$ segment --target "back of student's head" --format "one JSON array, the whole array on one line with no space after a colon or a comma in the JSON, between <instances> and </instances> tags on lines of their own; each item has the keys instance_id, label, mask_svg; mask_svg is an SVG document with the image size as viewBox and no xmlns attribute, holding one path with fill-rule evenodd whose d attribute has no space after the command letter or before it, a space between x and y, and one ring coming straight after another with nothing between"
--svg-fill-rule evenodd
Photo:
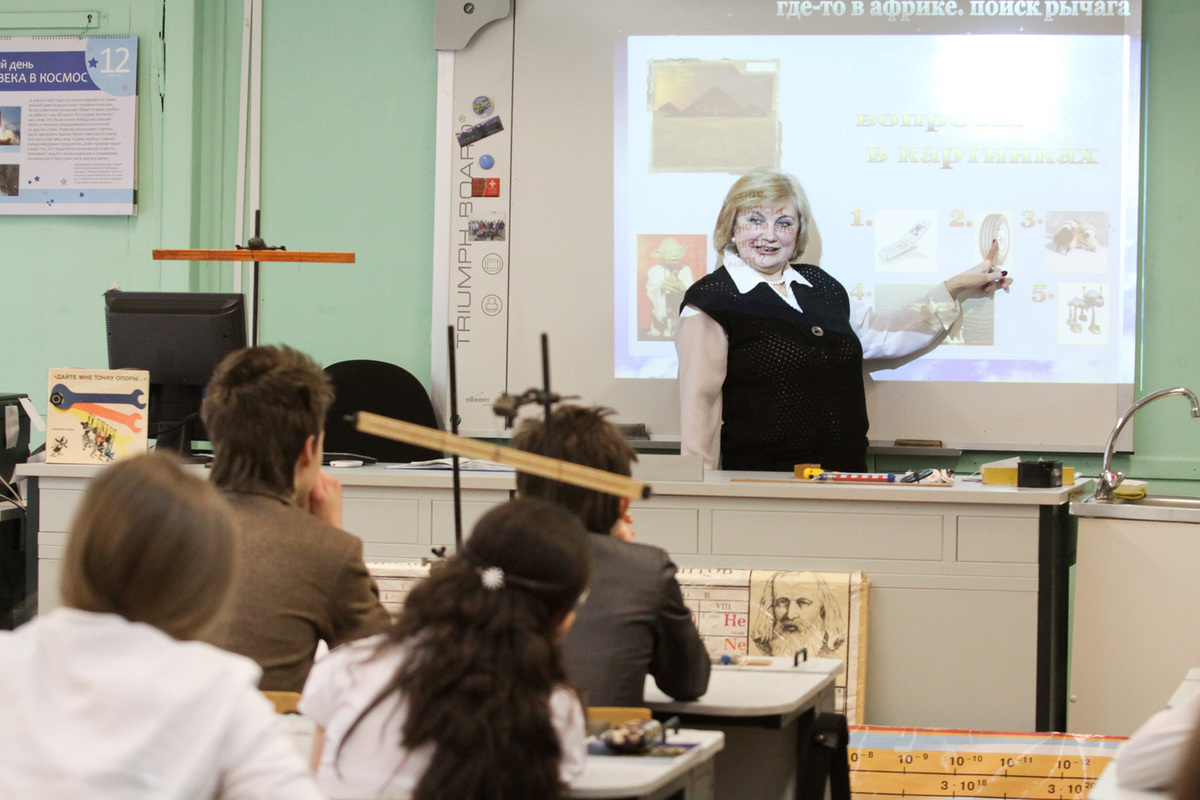
<instances>
[{"instance_id":1,"label":"back of student's head","mask_svg":"<svg viewBox=\"0 0 1200 800\"><path fill-rule=\"evenodd\" d=\"M216 369L208 385L202 408L202 418L213 445L212 479L222 488L243 488L256 487L287 493L293 490L294 468L309 436L319 437L323 431L326 413L333 400L333 390L329 378L309 356L289 347L261 346L239 350L227 356Z\"/></svg>"},{"instance_id":2,"label":"back of student's head","mask_svg":"<svg viewBox=\"0 0 1200 800\"><path fill-rule=\"evenodd\" d=\"M560 507L538 499L521 497L490 511L479 520L462 551L434 569L408 596L401 616L389 637L392 643L409 642L410 654L383 696L399 690L407 709L401 737L409 750L431 742L435 747L433 760L414 793L414 800L438 798L515 797L556 798L560 792L558 773L561 749L551 721L548 700L555 686L568 682L557 641L564 622L576 607L590 580L591 552L586 532L576 517Z\"/></svg>"},{"instance_id":3,"label":"back of student's head","mask_svg":"<svg viewBox=\"0 0 1200 800\"><path fill-rule=\"evenodd\" d=\"M143 455L114 463L90 484L72 523L63 562L61 593L66 606L93 612L114 613L133 621L148 623L179 639L196 638L220 611L232 580L234 555L231 513L221 495L205 480L186 474L177 461L165 455Z\"/></svg>"},{"instance_id":4,"label":"back of student's head","mask_svg":"<svg viewBox=\"0 0 1200 800\"><path fill-rule=\"evenodd\" d=\"M528 418L521 425L512 439L512 446L523 451L552 456L562 460L627 476L631 474L631 463L637 460L636 454L621 434L606 418L612 410L599 407L585 407L566 404L557 407L553 413L551 426L552 452L546 453L545 426L541 418ZM517 487L521 495L551 499L576 514L591 532L608 533L620 516L620 498L613 495L518 472Z\"/></svg>"}]
</instances>

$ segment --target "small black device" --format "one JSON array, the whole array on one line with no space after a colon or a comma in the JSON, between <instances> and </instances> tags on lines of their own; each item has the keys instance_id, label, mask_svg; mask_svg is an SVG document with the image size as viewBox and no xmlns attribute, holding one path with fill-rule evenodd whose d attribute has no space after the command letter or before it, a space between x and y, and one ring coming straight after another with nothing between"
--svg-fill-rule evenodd
<instances>
[{"instance_id":1,"label":"small black device","mask_svg":"<svg viewBox=\"0 0 1200 800\"><path fill-rule=\"evenodd\" d=\"M930 468L926 468L913 472L908 473L899 478L897 482L902 483L916 483L933 474L934 470Z\"/></svg>"},{"instance_id":2,"label":"small black device","mask_svg":"<svg viewBox=\"0 0 1200 800\"><path fill-rule=\"evenodd\" d=\"M1040 460L1033 462L1019 462L1017 466L1017 486L1027 488L1049 488L1062 486L1062 461L1046 461Z\"/></svg>"}]
</instances>

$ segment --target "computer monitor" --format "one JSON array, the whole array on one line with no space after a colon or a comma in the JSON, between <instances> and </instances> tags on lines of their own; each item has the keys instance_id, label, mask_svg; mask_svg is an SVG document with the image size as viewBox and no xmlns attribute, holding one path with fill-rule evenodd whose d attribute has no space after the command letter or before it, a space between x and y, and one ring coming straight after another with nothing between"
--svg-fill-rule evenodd
<instances>
[{"instance_id":1,"label":"computer monitor","mask_svg":"<svg viewBox=\"0 0 1200 800\"><path fill-rule=\"evenodd\" d=\"M111 290L105 293L105 312L109 369L148 369L150 377L150 392L148 402L148 435L156 440L156 447L187 457L193 456L192 442L208 440L198 417L205 387L218 363L229 353L247 345L244 301L241 294L209 293L133 292Z\"/></svg>"}]
</instances>

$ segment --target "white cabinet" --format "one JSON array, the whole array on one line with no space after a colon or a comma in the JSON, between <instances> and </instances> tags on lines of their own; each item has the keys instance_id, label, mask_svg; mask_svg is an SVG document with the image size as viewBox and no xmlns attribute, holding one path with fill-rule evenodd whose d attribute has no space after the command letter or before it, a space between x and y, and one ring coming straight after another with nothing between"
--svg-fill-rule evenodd
<instances>
[{"instance_id":1,"label":"white cabinet","mask_svg":"<svg viewBox=\"0 0 1200 800\"><path fill-rule=\"evenodd\" d=\"M1081 518L1078 523L1078 545L1075 583L1068 713L1068 728L1071 732L1125 736L1131 734L1150 714L1161 709L1189 668L1200 665L1200 638L1195 631L1200 607L1200 524L1095 518Z\"/></svg>"}]
</instances>

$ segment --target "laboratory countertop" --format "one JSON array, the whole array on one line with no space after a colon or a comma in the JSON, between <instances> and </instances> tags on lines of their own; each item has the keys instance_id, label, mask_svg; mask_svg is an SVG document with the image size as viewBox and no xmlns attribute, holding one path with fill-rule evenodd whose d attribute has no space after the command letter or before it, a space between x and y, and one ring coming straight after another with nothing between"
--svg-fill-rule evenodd
<instances>
[{"instance_id":1,"label":"laboratory countertop","mask_svg":"<svg viewBox=\"0 0 1200 800\"><path fill-rule=\"evenodd\" d=\"M1079 478L1074 484L1048 488L1021 488L1013 486L983 485L976 480L956 476L953 486L824 482L798 480L779 472L708 471L702 481L656 480L647 481L655 495L678 497L732 497L874 502L900 502L1059 506L1086 496L1094 487L1093 479ZM451 470L447 469L398 468L377 464L368 466L340 468L326 467L346 487L449 488L452 482ZM17 465L17 476L74 478L91 479L102 466L30 463ZM462 489L501 491L515 488L514 472L508 471L481 471L466 469L459 474ZM202 464L193 468L202 471Z\"/></svg>"}]
</instances>

